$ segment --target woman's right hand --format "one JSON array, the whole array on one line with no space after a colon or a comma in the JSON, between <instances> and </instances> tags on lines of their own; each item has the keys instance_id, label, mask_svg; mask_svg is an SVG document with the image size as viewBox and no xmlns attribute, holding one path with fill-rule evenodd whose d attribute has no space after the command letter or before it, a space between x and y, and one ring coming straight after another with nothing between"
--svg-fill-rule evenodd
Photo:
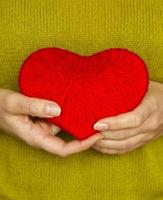
<instances>
[{"instance_id":1,"label":"woman's right hand","mask_svg":"<svg viewBox=\"0 0 163 200\"><path fill-rule=\"evenodd\" d=\"M82 141L75 140L68 142L66 142L60 138L55 135L60 131L60 127L53 125L55 124L48 123L41 119L41 118L58 116L60 113L60 108L57 103L48 100L26 96L20 93L7 89L0 89L0 128L7 132L11 135L13 135L22 140L26 143L30 145L39 149L42 149L48 152L59 155L59 156L64 157L77 152L83 151L89 148L100 139L102 136L99 132ZM40 118L39 120L33 121L31 117L36 117ZM47 105L52 105L51 109L47 110L46 111Z\"/></svg>"}]
</instances>

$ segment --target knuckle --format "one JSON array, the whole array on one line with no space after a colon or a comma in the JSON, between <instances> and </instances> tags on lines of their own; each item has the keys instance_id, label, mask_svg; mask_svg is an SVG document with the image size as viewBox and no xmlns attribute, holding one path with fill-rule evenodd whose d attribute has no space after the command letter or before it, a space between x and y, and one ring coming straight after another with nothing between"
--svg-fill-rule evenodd
<instances>
[{"instance_id":1,"label":"knuckle","mask_svg":"<svg viewBox=\"0 0 163 200\"><path fill-rule=\"evenodd\" d=\"M25 102L25 107L27 114L32 115L30 116L34 116L34 106L35 108L33 101L29 101L29 99L26 99Z\"/></svg>"}]
</instances>

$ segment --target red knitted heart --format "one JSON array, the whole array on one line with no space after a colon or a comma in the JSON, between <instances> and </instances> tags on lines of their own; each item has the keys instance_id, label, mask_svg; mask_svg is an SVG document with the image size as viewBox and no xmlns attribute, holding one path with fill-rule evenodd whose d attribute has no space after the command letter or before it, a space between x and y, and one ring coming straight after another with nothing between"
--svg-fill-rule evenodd
<instances>
[{"instance_id":1,"label":"red knitted heart","mask_svg":"<svg viewBox=\"0 0 163 200\"><path fill-rule=\"evenodd\" d=\"M51 100L57 102L61 108L61 116L50 118L45 118L47 121L55 124L75 137L80 140L84 139L97 132L93 128L94 123L98 120L105 117L113 116L130 111L136 107L140 103L148 88L148 73L147 68L143 60L136 54L126 49L117 48L108 49L90 56L83 56L64 49L56 48L43 48L32 53L24 62L20 70L18 82L19 84L20 92L28 96L41 98Z\"/></svg>"}]
</instances>

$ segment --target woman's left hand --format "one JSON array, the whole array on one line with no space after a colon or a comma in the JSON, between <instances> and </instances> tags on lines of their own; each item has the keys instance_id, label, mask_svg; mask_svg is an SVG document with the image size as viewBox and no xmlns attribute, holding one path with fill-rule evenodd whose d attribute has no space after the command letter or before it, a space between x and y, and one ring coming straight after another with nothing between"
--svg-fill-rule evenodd
<instances>
[{"instance_id":1,"label":"woman's left hand","mask_svg":"<svg viewBox=\"0 0 163 200\"><path fill-rule=\"evenodd\" d=\"M100 119L96 125L94 125L94 129L100 131L103 135L103 139L101 139L92 146L94 149L103 153L114 154L123 154L132 151L137 148L146 144L147 143L156 139L163 135L163 84L158 82L150 81L148 91L139 106L138 106L133 110L127 113L125 113L115 116L107 118Z\"/></svg>"}]
</instances>

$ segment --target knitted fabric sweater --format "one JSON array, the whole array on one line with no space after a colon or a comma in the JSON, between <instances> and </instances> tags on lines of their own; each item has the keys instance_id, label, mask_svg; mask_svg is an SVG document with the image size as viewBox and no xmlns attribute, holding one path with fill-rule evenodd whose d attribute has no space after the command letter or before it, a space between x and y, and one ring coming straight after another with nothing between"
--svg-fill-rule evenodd
<instances>
[{"instance_id":1,"label":"knitted fabric sweater","mask_svg":"<svg viewBox=\"0 0 163 200\"><path fill-rule=\"evenodd\" d=\"M59 47L67 49L83 55L88 55L109 48L117 47L126 48L136 53L142 57L146 63L148 67L150 79L163 82L163 4L162 0L78 0L33 0L29 1L23 0L0 0L0 88L8 88L19 92L17 80L20 67L24 59L32 52L40 48L47 47ZM151 142L136 150L122 155L116 155L102 154L92 149L63 158L53 155L42 150L38 150L11 136L4 131L0 129L0 200L99 200L150 200L163 199L163 137ZM68 135L62 131L59 135L63 138L69 139Z\"/></svg>"}]
</instances>

